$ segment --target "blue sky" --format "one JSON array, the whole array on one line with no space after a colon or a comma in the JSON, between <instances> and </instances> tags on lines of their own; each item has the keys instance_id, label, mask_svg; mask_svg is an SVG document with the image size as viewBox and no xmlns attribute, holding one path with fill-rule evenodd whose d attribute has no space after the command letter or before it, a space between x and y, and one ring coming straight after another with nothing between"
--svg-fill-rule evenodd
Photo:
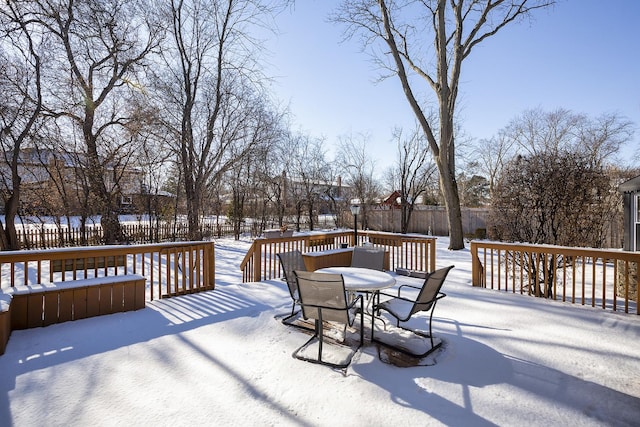
<instances>
[{"instance_id":1,"label":"blue sky","mask_svg":"<svg viewBox=\"0 0 640 427\"><path fill-rule=\"evenodd\" d=\"M640 144L640 29L640 0L560 0L554 8L537 12L531 23L525 21L505 28L495 36L486 40L474 50L463 66L458 119L468 137L479 139L491 137L523 111L539 107L545 110L564 108L593 117L615 111L636 123L636 135L625 151L627 160ZM271 89L281 101L290 105L294 127L327 140L328 156L333 157L333 148L340 135L366 133L371 136L371 153L380 171L392 165L396 155L395 143L391 139L392 129L397 126L413 128L414 118L401 91L397 78L376 83L379 73L356 41L341 42L343 26L327 22L326 18L339 2L323 0L298 0L293 9L282 14L277 21L281 34L268 44L272 75L277 77Z\"/></svg>"}]
</instances>

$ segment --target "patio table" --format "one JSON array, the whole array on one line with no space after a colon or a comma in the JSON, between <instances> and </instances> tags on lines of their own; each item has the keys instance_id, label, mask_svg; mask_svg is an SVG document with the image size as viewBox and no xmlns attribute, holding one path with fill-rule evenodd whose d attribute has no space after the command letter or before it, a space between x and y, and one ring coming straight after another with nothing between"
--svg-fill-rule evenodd
<instances>
[{"instance_id":1,"label":"patio table","mask_svg":"<svg viewBox=\"0 0 640 427\"><path fill-rule=\"evenodd\" d=\"M369 292L376 293L381 290L394 286L396 282L395 278L389 274L381 271L366 268L352 267L329 267L316 270L316 272L322 273L341 274L344 280L345 289L350 292Z\"/></svg>"}]
</instances>

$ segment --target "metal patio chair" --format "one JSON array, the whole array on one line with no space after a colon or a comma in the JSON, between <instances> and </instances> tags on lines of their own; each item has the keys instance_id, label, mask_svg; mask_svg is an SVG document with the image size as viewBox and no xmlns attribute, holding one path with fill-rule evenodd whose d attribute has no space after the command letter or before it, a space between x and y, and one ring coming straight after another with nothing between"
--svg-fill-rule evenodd
<instances>
[{"instance_id":1,"label":"metal patio chair","mask_svg":"<svg viewBox=\"0 0 640 427\"><path fill-rule=\"evenodd\" d=\"M342 275L335 274L294 271L297 278L301 306L304 319L315 319L315 332L310 339L293 353L294 357L298 359L330 366L336 368L345 368L349 366L354 355L362 345L364 337L362 296L358 296L350 302L346 293ZM353 326L357 313L356 305L360 301L360 342L355 350L344 344L333 344L325 341L324 322L335 322L344 324L343 342L346 342L347 334L347 326ZM317 354L315 351L314 346L317 346Z\"/></svg>"},{"instance_id":2,"label":"metal patio chair","mask_svg":"<svg viewBox=\"0 0 640 427\"><path fill-rule=\"evenodd\" d=\"M385 250L384 248L364 247L354 247L352 256L351 267L367 268L382 271L384 270L384 262Z\"/></svg>"},{"instance_id":3,"label":"metal patio chair","mask_svg":"<svg viewBox=\"0 0 640 427\"><path fill-rule=\"evenodd\" d=\"M392 317L396 319L396 327L410 332L420 337L430 338L431 347L424 353L420 354L416 354L408 349L374 338L374 329L372 326L371 338L372 340L390 348L415 357L423 357L440 347L441 341L435 345L432 332L432 319L437 301L445 297L447 295L440 291L449 272L455 266L449 266L435 271L427 275L426 279L421 287L405 284L400 286L396 295L381 293L379 294L391 297L391 298L374 305L373 315L378 314L378 319L381 310L388 312ZM415 313L424 312L429 312L429 317L428 322L429 330L428 334L418 330L400 326L400 322L406 322L410 320ZM416 298L408 298L401 295L404 288L411 288L419 291Z\"/></svg>"},{"instance_id":4,"label":"metal patio chair","mask_svg":"<svg viewBox=\"0 0 640 427\"><path fill-rule=\"evenodd\" d=\"M288 325L299 326L288 322L298 313L295 309L299 302L299 297L297 281L294 271L306 271L306 269L302 255L302 253L298 250L295 250L287 252L283 252L276 254L279 260L283 271L284 279L286 281L292 301L292 309L291 314L282 319L282 323Z\"/></svg>"}]
</instances>

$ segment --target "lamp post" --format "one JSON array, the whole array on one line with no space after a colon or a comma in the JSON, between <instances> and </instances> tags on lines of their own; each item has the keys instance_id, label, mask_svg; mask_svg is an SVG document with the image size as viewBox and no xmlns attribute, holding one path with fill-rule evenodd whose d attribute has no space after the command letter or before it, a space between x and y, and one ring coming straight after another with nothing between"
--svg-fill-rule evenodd
<instances>
[{"instance_id":1,"label":"lamp post","mask_svg":"<svg viewBox=\"0 0 640 427\"><path fill-rule=\"evenodd\" d=\"M357 238L357 217L360 212L360 207L358 204L354 204L350 206L351 213L353 214L354 218L354 246L357 246L358 243Z\"/></svg>"}]
</instances>

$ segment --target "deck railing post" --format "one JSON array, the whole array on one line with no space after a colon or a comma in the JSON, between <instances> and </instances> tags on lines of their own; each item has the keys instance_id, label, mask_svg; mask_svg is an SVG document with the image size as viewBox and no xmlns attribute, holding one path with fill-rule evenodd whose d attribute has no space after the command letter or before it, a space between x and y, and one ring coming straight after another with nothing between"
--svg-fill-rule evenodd
<instances>
[{"instance_id":1,"label":"deck railing post","mask_svg":"<svg viewBox=\"0 0 640 427\"><path fill-rule=\"evenodd\" d=\"M478 287L483 287L482 272L483 268L477 253L478 247L476 242L472 241L470 244L470 252L472 263L472 285Z\"/></svg>"},{"instance_id":2,"label":"deck railing post","mask_svg":"<svg viewBox=\"0 0 640 427\"><path fill-rule=\"evenodd\" d=\"M215 287L215 249L213 241L207 247L206 255L205 259L207 260L208 266L205 265L205 269L208 267L208 281L207 285L212 289L216 288Z\"/></svg>"},{"instance_id":3,"label":"deck railing post","mask_svg":"<svg viewBox=\"0 0 640 427\"><path fill-rule=\"evenodd\" d=\"M262 255L262 242L258 239L254 240L253 264L253 276L252 281L258 282L261 281L261 273L262 261L261 263Z\"/></svg>"},{"instance_id":4,"label":"deck railing post","mask_svg":"<svg viewBox=\"0 0 640 427\"><path fill-rule=\"evenodd\" d=\"M432 272L436 270L436 241L435 239L431 239L428 243L430 260L429 271Z\"/></svg>"}]
</instances>

